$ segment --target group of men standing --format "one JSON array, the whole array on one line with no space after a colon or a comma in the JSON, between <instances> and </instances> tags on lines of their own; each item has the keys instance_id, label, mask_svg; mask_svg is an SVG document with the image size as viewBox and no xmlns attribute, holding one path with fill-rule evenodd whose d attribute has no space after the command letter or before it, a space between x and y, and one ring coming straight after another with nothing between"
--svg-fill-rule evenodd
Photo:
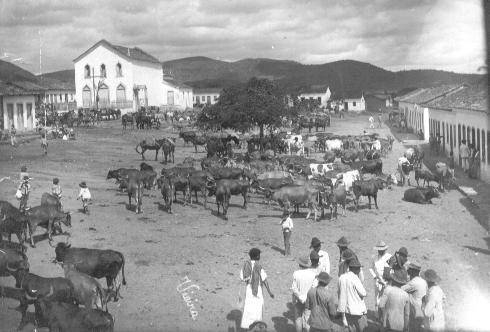
<instances>
[{"instance_id":1,"label":"group of men standing","mask_svg":"<svg viewBox=\"0 0 490 332\"><path fill-rule=\"evenodd\" d=\"M367 308L365 301L368 294L364 285L364 276L363 267L355 253L349 248L350 242L343 236L336 243L339 249L338 274L338 285L328 288L332 280L330 257L321 247L322 243L316 236L311 241L309 255L298 259L299 269L293 273L293 280L291 288L295 328L297 332L309 331L314 332L333 331L340 322L349 331L366 331L368 327ZM445 294L438 285L440 278L434 270L430 269L421 272L421 266L408 261L408 250L403 246L392 255L387 252L388 246L381 240L374 248L378 252L373 257L369 267L369 271L374 283L375 318L383 331L441 331L445 330L444 307ZM257 263L257 255L243 266L241 277L247 284L247 291L241 327L247 330L254 322L262 321L263 299L260 285L264 285L273 299L265 272ZM254 248L254 253L261 252ZM257 289L256 295L251 291ZM258 295L260 301L255 303Z\"/></svg>"}]
</instances>

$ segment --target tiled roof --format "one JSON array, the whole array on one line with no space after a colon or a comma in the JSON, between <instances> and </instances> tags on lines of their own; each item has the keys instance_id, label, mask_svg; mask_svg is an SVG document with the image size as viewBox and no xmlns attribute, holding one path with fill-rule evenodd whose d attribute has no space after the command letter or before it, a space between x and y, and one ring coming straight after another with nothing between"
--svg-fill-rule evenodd
<instances>
[{"instance_id":1,"label":"tiled roof","mask_svg":"<svg viewBox=\"0 0 490 332\"><path fill-rule=\"evenodd\" d=\"M446 109L452 109L456 108L473 110L484 111L488 111L488 89L486 85L478 85L474 86L464 86L459 89L447 94L446 96L436 99L425 104L430 107Z\"/></svg>"},{"instance_id":2,"label":"tiled roof","mask_svg":"<svg viewBox=\"0 0 490 332\"><path fill-rule=\"evenodd\" d=\"M451 92L456 90L462 86L458 85L442 85L437 87L425 88L421 88L413 91L405 95L395 98L395 100L401 102L405 102L417 104L421 104L426 103L441 97Z\"/></svg>"},{"instance_id":3,"label":"tiled roof","mask_svg":"<svg viewBox=\"0 0 490 332\"><path fill-rule=\"evenodd\" d=\"M25 81L8 82L0 81L0 95L7 95L5 96L14 95L28 95L37 94L46 89L34 83Z\"/></svg>"},{"instance_id":4,"label":"tiled roof","mask_svg":"<svg viewBox=\"0 0 490 332\"><path fill-rule=\"evenodd\" d=\"M62 90L75 91L75 86L74 82L69 82L61 81L56 79L45 77L41 77L39 81L42 86L46 89L51 90Z\"/></svg>"},{"instance_id":5,"label":"tiled roof","mask_svg":"<svg viewBox=\"0 0 490 332\"><path fill-rule=\"evenodd\" d=\"M193 95L200 94L220 94L222 90L222 88L197 88L199 89L194 89L193 93L195 94Z\"/></svg>"},{"instance_id":6,"label":"tiled roof","mask_svg":"<svg viewBox=\"0 0 490 332\"><path fill-rule=\"evenodd\" d=\"M131 48L123 46L114 45L103 39L98 42L91 47L75 59L72 61L76 62L94 49L100 45L104 45L109 48L113 50L120 55L130 60L135 60L154 63L160 63L160 61L151 55L145 52L137 47Z\"/></svg>"}]
</instances>

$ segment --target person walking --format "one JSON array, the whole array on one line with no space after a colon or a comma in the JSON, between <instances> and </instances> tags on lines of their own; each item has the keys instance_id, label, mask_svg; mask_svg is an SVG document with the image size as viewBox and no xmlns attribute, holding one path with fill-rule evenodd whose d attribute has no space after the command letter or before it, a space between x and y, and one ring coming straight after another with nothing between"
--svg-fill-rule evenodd
<instances>
[{"instance_id":1,"label":"person walking","mask_svg":"<svg viewBox=\"0 0 490 332\"><path fill-rule=\"evenodd\" d=\"M332 279L330 275L326 272L322 272L316 277L318 281L318 286L309 290L307 296L305 307L310 313L309 324L310 327L309 332L322 332L333 331L335 324L331 321L336 315L336 305L332 295L328 295L328 285Z\"/></svg>"},{"instance_id":2,"label":"person walking","mask_svg":"<svg viewBox=\"0 0 490 332\"><path fill-rule=\"evenodd\" d=\"M441 279L433 269L428 269L421 274L422 278L425 279L428 285L428 289L427 293L422 300L422 306L421 308L424 315L424 327L426 331L445 331L444 303L446 298L444 293L438 284Z\"/></svg>"},{"instance_id":3,"label":"person walking","mask_svg":"<svg viewBox=\"0 0 490 332\"><path fill-rule=\"evenodd\" d=\"M339 301L337 311L343 315L342 323L351 332L355 331L358 332L364 331L368 328L367 319L367 310L364 298L368 295L359 277L361 265L357 259L352 259L349 264L349 272L342 274L339 278L339 287L338 291L339 295Z\"/></svg>"},{"instance_id":4,"label":"person walking","mask_svg":"<svg viewBox=\"0 0 490 332\"><path fill-rule=\"evenodd\" d=\"M32 179L28 177L30 176L24 176L22 181L18 188L18 192L19 190L21 195L20 200L19 209L21 213L24 213L27 207L27 203L31 189L31 186L29 182Z\"/></svg>"},{"instance_id":5,"label":"person walking","mask_svg":"<svg viewBox=\"0 0 490 332\"><path fill-rule=\"evenodd\" d=\"M322 243L317 237L313 237L311 241L310 248L311 248L317 253L320 258L319 259L319 268L321 272L326 272L330 275L330 263L329 256L327 252L321 249L321 245Z\"/></svg>"},{"instance_id":6,"label":"person walking","mask_svg":"<svg viewBox=\"0 0 490 332\"><path fill-rule=\"evenodd\" d=\"M310 259L307 257L300 257L298 261L300 269L293 273L293 280L291 288L292 292L292 301L294 308L295 327L297 332L308 331L309 328L307 323L308 321L309 312L304 309L308 291L313 287L317 273L316 268L310 265ZM318 265L318 258L315 263Z\"/></svg>"},{"instance_id":7,"label":"person walking","mask_svg":"<svg viewBox=\"0 0 490 332\"><path fill-rule=\"evenodd\" d=\"M380 111L378 114L378 128L382 128L382 114Z\"/></svg>"},{"instance_id":8,"label":"person walking","mask_svg":"<svg viewBox=\"0 0 490 332\"><path fill-rule=\"evenodd\" d=\"M469 170L468 174L470 178L475 179L479 179L481 174L480 173L480 153L479 149L475 148L472 151L472 152Z\"/></svg>"},{"instance_id":9,"label":"person walking","mask_svg":"<svg viewBox=\"0 0 490 332\"><path fill-rule=\"evenodd\" d=\"M372 260L371 271L374 281L375 311L380 320L381 316L378 308L381 295L383 290L386 285L386 281L383 277L384 268L389 266L387 262L391 257L391 254L387 253L388 245L383 241L379 241L373 249L378 251L377 255L374 255Z\"/></svg>"},{"instance_id":10,"label":"person walking","mask_svg":"<svg viewBox=\"0 0 490 332\"><path fill-rule=\"evenodd\" d=\"M240 273L240 279L246 283L246 287L243 313L240 325L242 329L249 329L250 325L256 321L262 321L264 302L262 287L264 285L272 299L274 296L270 289L267 278L267 275L265 271L259 263L261 250L257 248L252 248L249 252L249 260L246 261Z\"/></svg>"},{"instance_id":11,"label":"person walking","mask_svg":"<svg viewBox=\"0 0 490 332\"><path fill-rule=\"evenodd\" d=\"M410 278L409 282L400 288L405 291L409 294L410 306L410 315L409 332L417 332L422 331L422 328L424 316L422 310L422 298L426 295L427 291L427 283L424 279L419 276L421 268L418 264L410 263L407 267L407 271Z\"/></svg>"},{"instance_id":12,"label":"person walking","mask_svg":"<svg viewBox=\"0 0 490 332\"><path fill-rule=\"evenodd\" d=\"M13 123L11 126L10 132L11 144L14 147L16 147L17 143L16 136L16 129Z\"/></svg>"},{"instance_id":13,"label":"person walking","mask_svg":"<svg viewBox=\"0 0 490 332\"><path fill-rule=\"evenodd\" d=\"M452 178L454 178L455 170L455 163L454 158L453 151L451 150L447 159L447 165Z\"/></svg>"},{"instance_id":14,"label":"person walking","mask_svg":"<svg viewBox=\"0 0 490 332\"><path fill-rule=\"evenodd\" d=\"M373 116L370 116L369 119L370 125L369 127L370 129L374 129L374 120Z\"/></svg>"},{"instance_id":15,"label":"person walking","mask_svg":"<svg viewBox=\"0 0 490 332\"><path fill-rule=\"evenodd\" d=\"M391 277L391 285L386 287L380 300L379 306L382 311L382 332L395 331L404 332L408 332L410 315L410 306L409 295L400 287L406 284L408 277L407 272L403 269L397 269Z\"/></svg>"},{"instance_id":16,"label":"person walking","mask_svg":"<svg viewBox=\"0 0 490 332\"><path fill-rule=\"evenodd\" d=\"M88 203L90 199L91 201L91 194L87 185L85 181L83 181L78 185L80 186L80 190L77 200L80 199L82 200L83 211L84 213L88 213Z\"/></svg>"},{"instance_id":17,"label":"person walking","mask_svg":"<svg viewBox=\"0 0 490 332\"><path fill-rule=\"evenodd\" d=\"M291 212L287 212L281 220L280 225L281 223L282 233L283 233L284 245L285 249L284 254L285 256L289 256L291 254L290 249L290 240L291 234L293 227L293 221L291 217Z\"/></svg>"},{"instance_id":18,"label":"person walking","mask_svg":"<svg viewBox=\"0 0 490 332\"><path fill-rule=\"evenodd\" d=\"M46 134L44 131L41 136L41 146L45 155L47 154L48 143L47 142Z\"/></svg>"},{"instance_id":19,"label":"person walking","mask_svg":"<svg viewBox=\"0 0 490 332\"><path fill-rule=\"evenodd\" d=\"M463 139L459 148L459 156L461 157L462 163L462 167L465 173L468 172L469 166L469 162L470 152L469 148L466 144L466 140Z\"/></svg>"}]
</instances>

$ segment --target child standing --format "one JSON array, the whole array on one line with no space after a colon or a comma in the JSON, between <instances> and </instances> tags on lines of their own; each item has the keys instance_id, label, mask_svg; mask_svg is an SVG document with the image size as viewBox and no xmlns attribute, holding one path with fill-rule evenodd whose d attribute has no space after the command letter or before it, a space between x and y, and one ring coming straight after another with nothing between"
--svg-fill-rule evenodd
<instances>
[{"instance_id":1,"label":"child standing","mask_svg":"<svg viewBox=\"0 0 490 332\"><path fill-rule=\"evenodd\" d=\"M62 190L59 184L59 179L57 178L53 178L53 184L51 188L51 191L52 195L58 198L58 199L61 206Z\"/></svg>"},{"instance_id":2,"label":"child standing","mask_svg":"<svg viewBox=\"0 0 490 332\"><path fill-rule=\"evenodd\" d=\"M27 168L24 164L21 168L21 170L19 180L22 181L23 181L23 180L25 176L29 177L29 174L27 172Z\"/></svg>"},{"instance_id":3,"label":"child standing","mask_svg":"<svg viewBox=\"0 0 490 332\"><path fill-rule=\"evenodd\" d=\"M83 181L79 184L80 188L80 192L77 198L77 200L81 198L83 207L84 213L88 213L88 202L91 198L91 195L89 190L87 186L85 181Z\"/></svg>"},{"instance_id":4,"label":"child standing","mask_svg":"<svg viewBox=\"0 0 490 332\"><path fill-rule=\"evenodd\" d=\"M26 209L29 195L31 188L31 186L29 182L30 178L28 176L24 176L22 182L18 188L18 191L19 189L21 195L19 208L20 212L24 213Z\"/></svg>"},{"instance_id":5,"label":"child standing","mask_svg":"<svg viewBox=\"0 0 490 332\"><path fill-rule=\"evenodd\" d=\"M291 232L293 228L293 221L290 216L292 214L289 212L287 212L282 219L280 223L282 227L283 236L284 240L285 252L285 256L291 255L290 254L290 242Z\"/></svg>"}]
</instances>

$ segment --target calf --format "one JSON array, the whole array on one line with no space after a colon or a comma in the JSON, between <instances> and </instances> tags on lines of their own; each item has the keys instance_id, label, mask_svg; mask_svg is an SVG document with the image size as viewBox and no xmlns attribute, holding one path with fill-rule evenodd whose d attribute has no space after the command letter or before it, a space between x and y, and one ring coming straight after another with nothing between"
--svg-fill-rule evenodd
<instances>
[{"instance_id":1,"label":"calf","mask_svg":"<svg viewBox=\"0 0 490 332\"><path fill-rule=\"evenodd\" d=\"M135 211L137 213L142 213L142 207L141 209L144 187L144 182L141 180L137 178L130 178L128 183L127 190L128 197L129 203L129 209L131 210L132 206L131 201L132 198L134 198L136 204Z\"/></svg>"},{"instance_id":2,"label":"calf","mask_svg":"<svg viewBox=\"0 0 490 332\"><path fill-rule=\"evenodd\" d=\"M41 299L36 302L39 313L36 320L40 321L43 326L47 326L50 331L59 331L82 332L90 331L105 332L114 332L114 318L108 313L100 310L87 308L81 308L74 304L66 303L52 302L48 300Z\"/></svg>"},{"instance_id":3,"label":"calf","mask_svg":"<svg viewBox=\"0 0 490 332\"><path fill-rule=\"evenodd\" d=\"M45 193L42 194L41 201L41 206L52 206L56 207L59 211L62 211L62 208L60 200L57 196L50 194L45 192Z\"/></svg>"},{"instance_id":4,"label":"calf","mask_svg":"<svg viewBox=\"0 0 490 332\"><path fill-rule=\"evenodd\" d=\"M326 193L325 198L326 207L330 209L331 214L330 215L330 221L334 215L335 210L335 219L337 220L338 216L337 211L339 203L342 207L342 216L345 216L346 194L347 196L345 185L339 181L337 182L337 186L334 190L333 187L330 193Z\"/></svg>"},{"instance_id":5,"label":"calf","mask_svg":"<svg viewBox=\"0 0 490 332\"><path fill-rule=\"evenodd\" d=\"M172 208L173 198L175 190L175 187L170 179L171 178L167 178L161 177L158 181L161 189L161 193L165 203L165 207L168 213L172 213Z\"/></svg>"},{"instance_id":6,"label":"calf","mask_svg":"<svg viewBox=\"0 0 490 332\"><path fill-rule=\"evenodd\" d=\"M75 269L73 264L63 264L65 277L73 283L74 293L74 297L79 304L83 304L85 308L89 309L94 308L107 311L107 303L104 290L97 280L84 273L80 272Z\"/></svg>"},{"instance_id":7,"label":"calf","mask_svg":"<svg viewBox=\"0 0 490 332\"><path fill-rule=\"evenodd\" d=\"M61 227L59 223L61 222L67 226L71 228L71 214L67 212L63 212L59 211L56 207L52 206L38 206L32 208L27 211L27 215L29 223L30 236L31 246L35 247L33 239L33 235L35 232L37 227L40 226L47 229L48 238L52 241L52 235L54 231L53 227L61 233L62 233Z\"/></svg>"},{"instance_id":8,"label":"calf","mask_svg":"<svg viewBox=\"0 0 490 332\"><path fill-rule=\"evenodd\" d=\"M437 177L428 170L417 167L414 173L417 186L419 186L419 180L423 180L423 187L425 187L425 186L426 181L428 186L430 185L430 181L437 182L438 182L438 177Z\"/></svg>"},{"instance_id":9,"label":"calf","mask_svg":"<svg viewBox=\"0 0 490 332\"><path fill-rule=\"evenodd\" d=\"M358 180L354 181L352 189L353 189L355 204L356 212L358 212L358 204L360 196L367 196L369 203L369 209L371 209L371 197L373 197L376 209L378 209L377 201L377 197L378 189L383 189L383 184L381 179L371 179L373 180L364 181Z\"/></svg>"},{"instance_id":10,"label":"calf","mask_svg":"<svg viewBox=\"0 0 490 332\"><path fill-rule=\"evenodd\" d=\"M427 187L429 188L411 188L407 189L404 193L404 200L408 202L416 203L421 204L432 204L432 203L431 199L434 198L439 197L439 193L436 189L432 187Z\"/></svg>"}]
</instances>

